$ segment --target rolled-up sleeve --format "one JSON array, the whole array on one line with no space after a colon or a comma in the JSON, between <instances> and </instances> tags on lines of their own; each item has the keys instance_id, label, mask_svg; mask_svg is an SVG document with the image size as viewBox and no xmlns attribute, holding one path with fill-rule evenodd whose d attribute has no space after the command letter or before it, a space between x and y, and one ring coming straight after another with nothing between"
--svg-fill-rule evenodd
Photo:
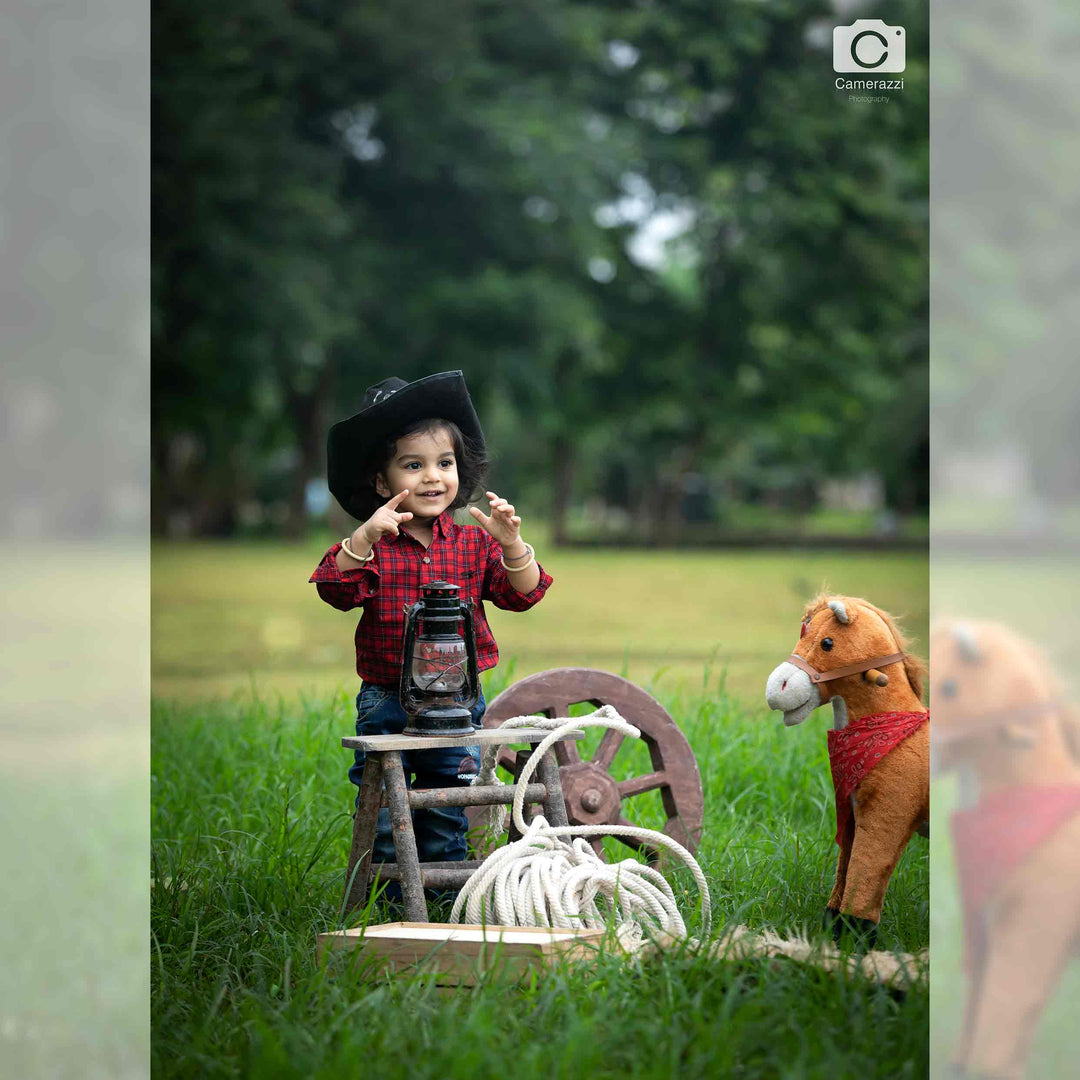
<instances>
[{"instance_id":1,"label":"rolled-up sleeve","mask_svg":"<svg viewBox=\"0 0 1080 1080\"><path fill-rule=\"evenodd\" d=\"M336 555L341 549L341 543L336 543L327 552L309 579L310 583L315 583L320 598L337 609L347 611L364 605L365 601L378 592L379 584L378 555L369 563L355 569L343 571L337 566Z\"/></svg>"},{"instance_id":2,"label":"rolled-up sleeve","mask_svg":"<svg viewBox=\"0 0 1080 1080\"><path fill-rule=\"evenodd\" d=\"M502 564L501 547L492 537L486 535L487 553L482 598L493 603L497 608L513 611L524 611L532 607L542 599L553 580L538 564L540 579L535 588L527 593L520 593L513 585L510 578Z\"/></svg>"}]
</instances>

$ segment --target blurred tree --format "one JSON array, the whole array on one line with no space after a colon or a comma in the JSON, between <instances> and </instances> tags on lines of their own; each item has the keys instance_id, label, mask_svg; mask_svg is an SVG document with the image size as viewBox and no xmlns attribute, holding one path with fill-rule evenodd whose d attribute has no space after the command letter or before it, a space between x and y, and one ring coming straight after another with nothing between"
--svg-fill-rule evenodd
<instances>
[{"instance_id":1,"label":"blurred tree","mask_svg":"<svg viewBox=\"0 0 1080 1080\"><path fill-rule=\"evenodd\" d=\"M908 33L906 87L886 102L858 103L833 89L830 56L834 18L830 4L759 3L712 6L674 0L661 8L644 6L625 25L637 72L627 109L640 120L647 152L632 185L657 211L685 224L677 273L665 276L673 295L659 336L642 350L641 326L628 316L635 340L623 342L623 371L638 366L644 409L635 441L656 465L639 470L658 520L673 520L679 472L703 471L761 429L808 478L875 467L885 475L892 499L908 512L926 504L928 285L927 31L925 6L906 2L896 10Z\"/></svg>"},{"instance_id":2,"label":"blurred tree","mask_svg":"<svg viewBox=\"0 0 1080 1080\"><path fill-rule=\"evenodd\" d=\"M591 139L583 129L596 85L619 75L599 63L598 15L587 6L534 2L505 7L473 0L362 4L240 2L224 13L206 0L164 6L155 22L155 454L157 528L165 527L165 510L185 503L182 473L203 497L196 528L230 527L229 511L251 482L235 472L256 462L236 457L240 447L257 458L276 445L292 453L291 526L302 526L305 484L322 471L322 443L333 402L356 402L362 387L394 371L407 379L433 370L464 366L481 404L496 370L507 370L514 390L568 381L568 358L584 355L598 332L581 284L589 282L583 235L600 234L592 210L618 190L618 134ZM561 421L549 395L522 406L536 437L557 442ZM177 463L176 439L195 448Z\"/></svg>"},{"instance_id":3,"label":"blurred tree","mask_svg":"<svg viewBox=\"0 0 1080 1080\"><path fill-rule=\"evenodd\" d=\"M485 0L402 0L336 6L325 0L238 0L224 10L206 0L164 0L154 21L155 196L153 462L156 530L232 531L245 503L278 504L291 532L304 527L304 491L322 473L326 426L356 405L363 387L394 372L405 378L463 367L483 417L492 417L498 474L546 494L557 538L566 535L569 506L614 476L643 536L679 528L688 476L704 476L744 447L766 444L808 479L867 466L900 478L918 457L921 426L896 420L925 414L926 148L925 12L912 2L900 5L909 36L908 90L887 106L854 104L832 90L829 7L772 0L720 8L687 0L629 6L554 0L501 5ZM662 227L682 234L666 256L648 237ZM889 490L896 501L920 500L897 482Z\"/></svg>"}]
</instances>

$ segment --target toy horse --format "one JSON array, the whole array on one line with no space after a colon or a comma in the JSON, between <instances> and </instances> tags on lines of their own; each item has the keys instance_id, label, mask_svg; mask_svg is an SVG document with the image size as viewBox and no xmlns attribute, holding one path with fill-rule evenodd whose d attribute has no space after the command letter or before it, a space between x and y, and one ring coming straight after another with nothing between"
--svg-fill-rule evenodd
<instances>
[{"instance_id":1,"label":"toy horse","mask_svg":"<svg viewBox=\"0 0 1080 1080\"><path fill-rule=\"evenodd\" d=\"M835 883L825 913L825 924L837 938L847 929L872 946L889 880L904 849L914 832L929 833L929 713L921 702L924 665L908 649L891 616L861 598L820 596L809 604L804 615L799 641L793 654L773 671L767 682L766 697L769 708L782 711L785 726L801 724L820 704L833 703L833 730L829 732L829 752L836 795L837 843L840 848Z\"/></svg>"},{"instance_id":2,"label":"toy horse","mask_svg":"<svg viewBox=\"0 0 1080 1080\"><path fill-rule=\"evenodd\" d=\"M1047 663L1032 645L1001 625L957 623L936 628L931 636L935 725L933 738L935 771L958 772L960 808L953 815L952 832L963 907L966 969L969 983L964 1022L957 1049L957 1076L1021 1077L1030 1040L1044 1008L1080 938L1080 732Z\"/></svg>"}]
</instances>

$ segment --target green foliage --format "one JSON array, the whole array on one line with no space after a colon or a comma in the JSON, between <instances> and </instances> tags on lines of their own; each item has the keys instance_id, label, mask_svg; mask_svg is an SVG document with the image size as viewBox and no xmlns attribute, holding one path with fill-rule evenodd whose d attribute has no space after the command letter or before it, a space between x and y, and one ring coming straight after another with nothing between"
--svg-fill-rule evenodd
<instances>
[{"instance_id":1,"label":"green foliage","mask_svg":"<svg viewBox=\"0 0 1080 1080\"><path fill-rule=\"evenodd\" d=\"M154 449L156 529L183 512L196 532L232 532L245 505L279 503L299 530L306 482L322 474L325 428L355 407L363 387L393 372L405 377L463 367L498 456L496 478L543 509L561 537L571 501L598 494L636 517L636 536L659 532L682 517L681 478L700 474L729 498L807 500L825 476L873 469L886 477L890 504L909 511L924 505L927 127L924 5L901 2L893 15L909 29L907 89L886 105L860 106L833 91L828 54L808 32L831 22L831 7L778 0L705 9L690 0L626 9L586 0L322 3L167 3L155 17ZM667 254L631 257L640 228L660 220L683 230Z\"/></svg>"},{"instance_id":2,"label":"green foliage","mask_svg":"<svg viewBox=\"0 0 1080 1080\"><path fill-rule=\"evenodd\" d=\"M926 1075L928 992L919 988L900 1000L860 978L833 975L783 962L718 963L676 951L644 966L603 956L594 968L566 966L515 990L494 980L449 996L440 996L427 977L381 981L340 959L320 968L314 952L315 934L336 927L348 844L350 792L338 736L352 727L351 701L345 694L284 704L154 706L152 721L152 1014L154 1075L164 1077L341 1076L376 1061L380 1077L517 1076L579 1075L618 1076L890 1077ZM835 862L825 753L741 707L713 686L663 699L692 743L706 786L706 830L700 854L719 921L795 931L818 924ZM901 861L886 901L881 933L887 946L916 951L927 944L928 859L924 841L915 840ZM383 922L396 915L378 902L362 917ZM631 815L649 825L649 809L636 810Z\"/></svg>"}]
</instances>

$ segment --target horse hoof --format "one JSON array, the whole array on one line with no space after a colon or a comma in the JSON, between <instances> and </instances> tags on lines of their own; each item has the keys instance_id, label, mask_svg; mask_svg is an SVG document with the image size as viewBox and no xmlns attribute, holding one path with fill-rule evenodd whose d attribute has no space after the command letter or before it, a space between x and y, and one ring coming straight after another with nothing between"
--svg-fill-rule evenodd
<instances>
[{"instance_id":1,"label":"horse hoof","mask_svg":"<svg viewBox=\"0 0 1080 1080\"><path fill-rule=\"evenodd\" d=\"M845 937L849 938L853 947L859 951L871 950L876 946L878 924L872 920L860 918L850 914L843 914L834 908L826 907L823 920L823 928L831 931L835 941L840 944Z\"/></svg>"}]
</instances>

